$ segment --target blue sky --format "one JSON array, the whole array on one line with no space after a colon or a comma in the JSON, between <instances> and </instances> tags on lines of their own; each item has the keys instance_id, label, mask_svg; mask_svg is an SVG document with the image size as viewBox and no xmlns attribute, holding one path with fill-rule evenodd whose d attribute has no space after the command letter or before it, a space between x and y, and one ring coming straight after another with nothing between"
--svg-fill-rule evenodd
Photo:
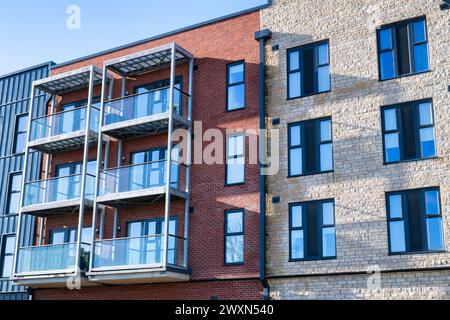
<instances>
[{"instance_id":1,"label":"blue sky","mask_svg":"<svg viewBox=\"0 0 450 320\"><path fill-rule=\"evenodd\" d=\"M41 63L52 60L59 63L93 53L111 48L214 18L263 4L267 1L265 0L116 0L12 0L0 2L0 75ZM77 30L70 30L66 27L69 16L66 11L70 5L77 5L81 11L81 28Z\"/></svg>"}]
</instances>

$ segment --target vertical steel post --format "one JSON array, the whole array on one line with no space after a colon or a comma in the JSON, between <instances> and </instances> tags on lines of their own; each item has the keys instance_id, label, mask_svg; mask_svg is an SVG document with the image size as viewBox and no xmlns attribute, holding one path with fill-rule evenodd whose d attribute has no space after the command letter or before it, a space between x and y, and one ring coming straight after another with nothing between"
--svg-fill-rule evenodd
<instances>
[{"instance_id":1,"label":"vertical steel post","mask_svg":"<svg viewBox=\"0 0 450 320\"><path fill-rule=\"evenodd\" d=\"M85 203L86 182L87 174L87 168L89 148L90 134L90 125L92 105L93 98L94 80L94 66L91 66L89 73L89 82L88 99L86 116L84 149L83 162L82 175L80 197L81 195L80 204L78 225L76 258L75 261L75 272L77 275L80 270L80 265L81 251L82 243L81 243L83 228L84 219ZM95 229L93 233L95 234Z\"/></svg>"},{"instance_id":2,"label":"vertical steel post","mask_svg":"<svg viewBox=\"0 0 450 320\"><path fill-rule=\"evenodd\" d=\"M174 98L174 93L176 70L176 47L174 42L171 49L171 64L170 77L169 100L169 110L168 133L167 152L166 175L166 189L164 228L164 234L163 257L163 268L167 268L168 254L169 225L170 218L171 186L172 145L173 120Z\"/></svg>"},{"instance_id":3,"label":"vertical steel post","mask_svg":"<svg viewBox=\"0 0 450 320\"><path fill-rule=\"evenodd\" d=\"M91 252L89 264L89 272L91 272L93 268L93 264L95 253L96 227L97 222L98 206L97 201L98 191L100 184L100 175L102 159L103 139L102 129L104 116L104 108L106 88L107 76L107 71L106 66L103 67L102 80L101 97L99 122L98 133L97 154L96 173L94 189L94 201L93 206L92 227L92 231Z\"/></svg>"},{"instance_id":4,"label":"vertical steel post","mask_svg":"<svg viewBox=\"0 0 450 320\"><path fill-rule=\"evenodd\" d=\"M105 151L104 162L103 170L107 170L109 167L109 160L110 146L111 142L109 138L106 143ZM99 236L100 240L104 240L104 230L105 218L106 210L105 206L102 210L100 220L100 227ZM114 80L112 77L109 79L108 100L111 100L113 97L114 84ZM106 179L104 182L106 187Z\"/></svg>"},{"instance_id":5,"label":"vertical steel post","mask_svg":"<svg viewBox=\"0 0 450 320\"><path fill-rule=\"evenodd\" d=\"M47 190L47 187L49 176L48 177L49 172L51 155L47 153L46 158L45 164L44 175L45 183L44 190ZM40 224L39 229L39 237L38 244L41 245L43 244L43 238L44 240L43 234L44 230L45 218L40 216L39 220ZM52 94L51 109L51 114L54 114L55 112L56 103L54 94L53 96Z\"/></svg>"},{"instance_id":6,"label":"vertical steel post","mask_svg":"<svg viewBox=\"0 0 450 320\"><path fill-rule=\"evenodd\" d=\"M119 211L117 207L114 210L113 232L113 239L117 239L118 225L118 221ZM121 168L122 164L123 142L120 138L119 138L118 143L117 168ZM126 76L122 77L121 98L123 98L126 96ZM116 193L118 193L119 187L120 176L117 178ZM122 99L121 101L122 105L124 102ZM117 171L119 172L121 170L120 169Z\"/></svg>"},{"instance_id":7,"label":"vertical steel post","mask_svg":"<svg viewBox=\"0 0 450 320\"><path fill-rule=\"evenodd\" d=\"M189 80L188 115L188 119L190 122L189 131L189 135L187 138L187 153L186 157L187 161L186 166L186 188L187 198L185 201L185 213L184 236L185 240L184 255L183 265L187 268L189 259L189 238L190 206L190 175L191 171L192 143L192 127L193 123L192 118L192 110L193 88L194 57L190 59L189 66Z\"/></svg>"},{"instance_id":8,"label":"vertical steel post","mask_svg":"<svg viewBox=\"0 0 450 320\"><path fill-rule=\"evenodd\" d=\"M30 139L31 125L33 116L34 108L34 103L35 87L34 82L32 85L30 103L28 117L27 136L25 152L24 157L24 162L22 170L22 180L20 197L19 202L19 211L18 220L16 228L16 234L14 254L13 263L13 276L15 277L17 270L17 262L19 247L21 244L20 240L22 223L22 218L23 214L22 211L24 195L25 185L27 175L28 163L29 152L28 143Z\"/></svg>"}]
</instances>

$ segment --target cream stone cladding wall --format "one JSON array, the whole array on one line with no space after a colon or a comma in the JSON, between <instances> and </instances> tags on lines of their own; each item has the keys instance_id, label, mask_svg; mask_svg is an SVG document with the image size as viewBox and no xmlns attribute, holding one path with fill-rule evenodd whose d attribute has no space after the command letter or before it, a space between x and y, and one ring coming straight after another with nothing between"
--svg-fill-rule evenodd
<instances>
[{"instance_id":1,"label":"cream stone cladding wall","mask_svg":"<svg viewBox=\"0 0 450 320\"><path fill-rule=\"evenodd\" d=\"M445 245L446 250L450 250L450 110L450 10L440 10L440 0L384 0L362 1L344 0L326 1L304 0L276 0L270 7L262 11L261 24L274 33L267 47L267 119L280 118L281 123L272 127L280 130L280 170L277 175L268 177L267 190L267 272L269 277L288 275L312 275L355 272L365 272L370 266L378 266L382 271L407 270L450 267L450 253L389 255L385 192L427 187L440 187ZM425 98L433 98L437 155L435 159L383 165L383 151L380 107ZM379 82L376 31L378 26L426 15L428 31L430 72ZM324 199L335 198L337 260L289 262L289 203ZM334 172L288 179L287 124L320 117L332 116L334 149ZM330 41L331 92L287 101L287 49L325 39ZM296 285L292 280L271 280L271 284L280 284L278 289ZM271 204L272 196L281 196L281 204ZM301 288L307 280L302 277L296 287ZM277 44L280 50L272 49Z\"/></svg>"},{"instance_id":2,"label":"cream stone cladding wall","mask_svg":"<svg viewBox=\"0 0 450 320\"><path fill-rule=\"evenodd\" d=\"M328 276L310 277L290 279L283 279L271 280L271 295L272 299L294 300L306 299L333 300L352 299L370 299L393 300L420 299L439 300L448 299L450 296L450 271L441 271L387 273L381 275L379 288L374 288L368 287L367 283L371 279L366 275L354 275Z\"/></svg>"}]
</instances>

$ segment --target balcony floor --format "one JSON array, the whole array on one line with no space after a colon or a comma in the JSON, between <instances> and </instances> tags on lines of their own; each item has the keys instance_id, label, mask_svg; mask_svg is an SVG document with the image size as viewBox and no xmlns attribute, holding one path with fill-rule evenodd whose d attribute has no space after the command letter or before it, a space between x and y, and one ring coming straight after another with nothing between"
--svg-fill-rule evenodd
<instances>
[{"instance_id":1,"label":"balcony floor","mask_svg":"<svg viewBox=\"0 0 450 320\"><path fill-rule=\"evenodd\" d=\"M88 273L89 280L95 283L115 285L136 284L170 283L171 282L186 282L190 280L190 273L186 270L171 268L166 269L168 270L160 269L144 269L123 270L97 271Z\"/></svg>"},{"instance_id":2,"label":"balcony floor","mask_svg":"<svg viewBox=\"0 0 450 320\"><path fill-rule=\"evenodd\" d=\"M81 276L78 283L76 282L73 274L49 274L47 275L25 276L17 276L13 279L13 283L16 285L39 289L60 288L67 288L68 284L73 285L81 285L81 287L94 286L98 285L97 283L89 281L89 279L85 276Z\"/></svg>"},{"instance_id":3,"label":"balcony floor","mask_svg":"<svg viewBox=\"0 0 450 320\"><path fill-rule=\"evenodd\" d=\"M169 113L164 113L162 114L154 115L145 117L111 124L103 126L102 132L107 135L117 139L127 139L158 134L163 133L168 131ZM186 128L190 127L190 121L183 117L178 115L174 115L173 129Z\"/></svg>"},{"instance_id":4,"label":"balcony floor","mask_svg":"<svg viewBox=\"0 0 450 320\"><path fill-rule=\"evenodd\" d=\"M80 203L80 199L71 200L54 202L35 205L26 206L22 208L22 213L34 216L41 217L46 217L62 215L72 213L78 210ZM86 207L91 208L93 207L93 201L86 199L85 202Z\"/></svg>"},{"instance_id":5,"label":"balcony floor","mask_svg":"<svg viewBox=\"0 0 450 320\"><path fill-rule=\"evenodd\" d=\"M68 133L29 142L28 147L36 150L42 152L49 154L53 154L70 151L77 150L83 148L85 140L85 130L79 130L79 131ZM98 133L90 131L89 144L95 144L98 139Z\"/></svg>"},{"instance_id":6,"label":"balcony floor","mask_svg":"<svg viewBox=\"0 0 450 320\"><path fill-rule=\"evenodd\" d=\"M97 197L97 202L102 205L116 207L123 207L133 205L139 205L152 204L165 199L165 186L160 187L142 190L108 194ZM178 189L172 188L171 191L171 198L175 200L176 199L187 199L187 193Z\"/></svg>"}]
</instances>

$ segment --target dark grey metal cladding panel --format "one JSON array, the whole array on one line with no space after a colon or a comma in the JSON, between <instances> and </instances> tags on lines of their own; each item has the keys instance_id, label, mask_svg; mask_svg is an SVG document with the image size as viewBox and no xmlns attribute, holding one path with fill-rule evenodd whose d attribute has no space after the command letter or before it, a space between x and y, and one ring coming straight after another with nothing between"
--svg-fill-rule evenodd
<instances>
[{"instance_id":1,"label":"dark grey metal cladding panel","mask_svg":"<svg viewBox=\"0 0 450 320\"><path fill-rule=\"evenodd\" d=\"M0 234L11 234L16 232L17 219L17 215L5 216L7 208L8 188L10 173L22 171L23 161L23 154L11 157L0 159L0 229ZM24 231L22 239L23 241L22 245L32 245L32 237L34 225L34 218L29 216L24 216L23 232ZM33 165L29 175L35 180L39 178L40 172L40 154L36 153L30 155L30 163Z\"/></svg>"},{"instance_id":2,"label":"dark grey metal cladding panel","mask_svg":"<svg viewBox=\"0 0 450 320\"><path fill-rule=\"evenodd\" d=\"M31 296L27 293L25 293L19 292L21 293L5 294L1 294L0 292L0 301L24 301L31 300Z\"/></svg>"},{"instance_id":3,"label":"dark grey metal cladding panel","mask_svg":"<svg viewBox=\"0 0 450 320\"><path fill-rule=\"evenodd\" d=\"M24 154L12 155L13 142L16 119L16 115L28 113L32 82L48 76L49 72L49 65L40 65L40 66L6 76L0 77L0 237L5 234L16 234L18 215L5 216L7 203L8 185L10 173L22 171L24 159ZM29 299L26 288L22 286L13 286L12 282L6 279L0 279L0 300L18 300ZM35 217L25 215L22 227L22 237L21 246L27 246L32 245L33 241L35 225ZM31 153L29 157L29 171L26 175L34 180L40 178L42 154L38 153ZM46 111L45 104L48 100L48 96L38 89L35 93L35 105L33 117L44 115Z\"/></svg>"},{"instance_id":4,"label":"dark grey metal cladding panel","mask_svg":"<svg viewBox=\"0 0 450 320\"><path fill-rule=\"evenodd\" d=\"M3 279L4 280L0 280L0 301L1 299L1 295L6 292L11 293L27 292L27 291L26 287L22 286L15 286L12 281Z\"/></svg>"}]
</instances>

